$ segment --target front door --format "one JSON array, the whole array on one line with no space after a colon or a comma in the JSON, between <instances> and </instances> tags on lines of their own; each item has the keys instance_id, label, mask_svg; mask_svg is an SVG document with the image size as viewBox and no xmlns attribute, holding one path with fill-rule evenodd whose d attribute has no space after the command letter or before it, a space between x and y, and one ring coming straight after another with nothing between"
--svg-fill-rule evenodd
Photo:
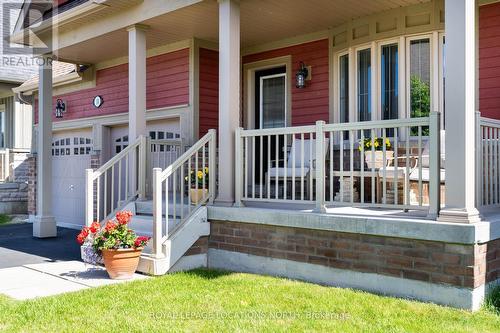
<instances>
[{"instance_id":1,"label":"front door","mask_svg":"<svg viewBox=\"0 0 500 333\"><path fill-rule=\"evenodd\" d=\"M287 88L286 66L272 68L255 72L255 104L256 106L255 119L256 128L260 129L271 128L279 128L286 127L287 123L287 117L286 113L287 105L287 98L286 94ZM262 143L259 137L256 138L255 146L256 156L256 166L262 165L263 175L260 174L260 168L255 169L256 182L265 183L263 177L266 173L270 164L269 156L272 162L277 159L282 161L284 156L283 146L284 144L284 139L282 135L277 139L275 135L269 138L267 137L262 138ZM278 152L276 149L276 139L278 142Z\"/></svg>"}]
</instances>

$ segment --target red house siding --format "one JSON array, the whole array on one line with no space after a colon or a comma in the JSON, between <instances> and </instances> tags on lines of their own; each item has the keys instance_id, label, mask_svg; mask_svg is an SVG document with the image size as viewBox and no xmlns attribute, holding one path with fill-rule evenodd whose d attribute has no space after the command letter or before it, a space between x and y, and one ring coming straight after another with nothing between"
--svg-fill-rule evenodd
<instances>
[{"instance_id":1,"label":"red house siding","mask_svg":"<svg viewBox=\"0 0 500 333\"><path fill-rule=\"evenodd\" d=\"M210 129L218 129L218 77L218 52L211 50L201 48L199 51L199 134L201 138Z\"/></svg>"},{"instance_id":2,"label":"red house siding","mask_svg":"<svg viewBox=\"0 0 500 333\"><path fill-rule=\"evenodd\" d=\"M318 120L329 121L329 87L328 40L321 40L313 42L264 52L256 54L248 55L243 57L244 64L267 59L284 56L291 55L292 61L292 73L287 74L294 76L299 67L301 61L307 65L312 67L312 80L307 82L306 88L300 89L292 87L292 117L291 121L293 126L313 124Z\"/></svg>"},{"instance_id":3,"label":"red house siding","mask_svg":"<svg viewBox=\"0 0 500 333\"><path fill-rule=\"evenodd\" d=\"M128 63L96 71L96 87L53 97L53 106L58 98L64 99L68 111L64 114L63 120L77 119L95 116L128 112ZM189 103L189 49L181 50L148 58L146 63L147 95L147 108L150 109L180 105ZM97 109L92 106L92 99L97 95L101 95L104 101L103 105ZM38 114L38 104L35 102L35 114ZM53 121L60 120L53 115Z\"/></svg>"},{"instance_id":4,"label":"red house siding","mask_svg":"<svg viewBox=\"0 0 500 333\"><path fill-rule=\"evenodd\" d=\"M479 105L482 117L500 119L500 3L495 3L485 6L481 6L479 10Z\"/></svg>"}]
</instances>

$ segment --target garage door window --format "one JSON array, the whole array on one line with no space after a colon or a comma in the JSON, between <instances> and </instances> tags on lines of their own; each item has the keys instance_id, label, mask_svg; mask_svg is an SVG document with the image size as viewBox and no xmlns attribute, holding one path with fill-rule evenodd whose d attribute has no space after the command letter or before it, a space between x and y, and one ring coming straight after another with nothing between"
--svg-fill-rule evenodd
<instances>
[{"instance_id":1,"label":"garage door window","mask_svg":"<svg viewBox=\"0 0 500 333\"><path fill-rule=\"evenodd\" d=\"M92 140L88 138L80 137L75 137L71 138L69 137L67 138L63 138L55 140L52 144L52 156L60 156L83 155L89 155L91 152L92 144Z\"/></svg>"}]
</instances>

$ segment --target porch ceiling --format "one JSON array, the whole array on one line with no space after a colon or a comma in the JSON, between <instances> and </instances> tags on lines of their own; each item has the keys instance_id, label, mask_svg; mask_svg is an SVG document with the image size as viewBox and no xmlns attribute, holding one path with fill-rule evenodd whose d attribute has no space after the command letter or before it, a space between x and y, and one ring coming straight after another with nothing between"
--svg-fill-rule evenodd
<instances>
[{"instance_id":1,"label":"porch ceiling","mask_svg":"<svg viewBox=\"0 0 500 333\"><path fill-rule=\"evenodd\" d=\"M241 40L242 48L268 43L282 39L324 30L341 25L349 20L396 8L431 1L427 0L313 0L306 1L288 0L241 0ZM194 37L210 41L217 42L218 36L218 3L213 0L207 0L161 16L158 16L140 23L150 26L147 36L147 47L151 48ZM95 63L127 55L128 49L127 30L121 29L59 50L59 57L81 63Z\"/></svg>"}]
</instances>

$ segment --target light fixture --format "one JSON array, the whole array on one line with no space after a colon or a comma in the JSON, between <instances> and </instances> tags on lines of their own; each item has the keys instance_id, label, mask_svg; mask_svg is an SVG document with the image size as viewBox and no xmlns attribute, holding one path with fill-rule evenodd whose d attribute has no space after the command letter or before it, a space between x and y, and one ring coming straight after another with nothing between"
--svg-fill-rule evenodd
<instances>
[{"instance_id":1,"label":"light fixture","mask_svg":"<svg viewBox=\"0 0 500 333\"><path fill-rule=\"evenodd\" d=\"M301 60L300 65L300 69L297 71L296 76L296 88L303 89L301 88L305 88L306 84L306 79L308 76L308 70L304 63Z\"/></svg>"},{"instance_id":2,"label":"light fixture","mask_svg":"<svg viewBox=\"0 0 500 333\"><path fill-rule=\"evenodd\" d=\"M55 114L56 118L63 118L63 114L66 110L66 108L65 104L61 99L57 99L56 104Z\"/></svg>"}]
</instances>

